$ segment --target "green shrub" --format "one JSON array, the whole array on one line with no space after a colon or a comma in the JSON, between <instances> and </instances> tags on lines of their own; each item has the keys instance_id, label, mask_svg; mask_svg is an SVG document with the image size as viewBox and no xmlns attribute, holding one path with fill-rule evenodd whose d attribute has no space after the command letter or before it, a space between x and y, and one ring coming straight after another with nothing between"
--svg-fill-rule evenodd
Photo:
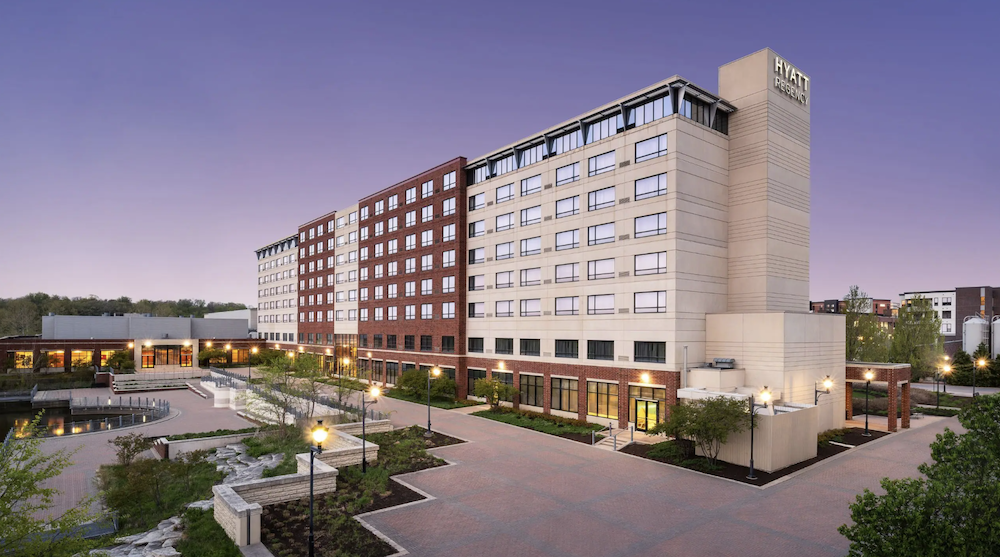
<instances>
[{"instance_id":1,"label":"green shrub","mask_svg":"<svg viewBox=\"0 0 1000 557\"><path fill-rule=\"evenodd\" d=\"M230 539L224 530L215 520L213 511L209 510L205 511L198 509L188 509L183 513L184 537L177 546L177 550L184 555L203 557L241 557L241 552Z\"/></svg>"},{"instance_id":2,"label":"green shrub","mask_svg":"<svg viewBox=\"0 0 1000 557\"><path fill-rule=\"evenodd\" d=\"M570 419L544 414L501 407L497 410L486 410L473 413L473 415L554 435L559 435L567 433L576 434L589 434L593 431L603 429L602 425L594 424L581 420Z\"/></svg>"},{"instance_id":3,"label":"green shrub","mask_svg":"<svg viewBox=\"0 0 1000 557\"><path fill-rule=\"evenodd\" d=\"M831 429L820 433L818 436L818 446L828 446L831 441L842 442L843 440L843 436L846 431L845 429Z\"/></svg>"},{"instance_id":4,"label":"green shrub","mask_svg":"<svg viewBox=\"0 0 1000 557\"><path fill-rule=\"evenodd\" d=\"M268 426L244 428L239 430L223 429L218 429L213 431L192 433L179 434L167 436L167 441L172 441L215 437L228 435L261 432L268 431L277 427L269 425Z\"/></svg>"}]
</instances>

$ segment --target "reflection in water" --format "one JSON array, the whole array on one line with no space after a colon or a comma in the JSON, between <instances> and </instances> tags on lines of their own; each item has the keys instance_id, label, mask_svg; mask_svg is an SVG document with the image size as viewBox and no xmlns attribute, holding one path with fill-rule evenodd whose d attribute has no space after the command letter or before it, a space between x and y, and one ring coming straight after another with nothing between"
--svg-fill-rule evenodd
<instances>
[{"instance_id":1,"label":"reflection in water","mask_svg":"<svg viewBox=\"0 0 1000 557\"><path fill-rule=\"evenodd\" d=\"M120 416L116 414L102 414L72 415L69 408L32 409L30 402L0 404L0 438L2 438L10 428L14 428L16 438L28 435L29 427L36 415L41 414L39 425L48 435L62 436L63 435L105 430L119 427L119 416L124 425L130 425L133 419L131 415ZM135 423L147 421L145 416L135 416Z\"/></svg>"}]
</instances>

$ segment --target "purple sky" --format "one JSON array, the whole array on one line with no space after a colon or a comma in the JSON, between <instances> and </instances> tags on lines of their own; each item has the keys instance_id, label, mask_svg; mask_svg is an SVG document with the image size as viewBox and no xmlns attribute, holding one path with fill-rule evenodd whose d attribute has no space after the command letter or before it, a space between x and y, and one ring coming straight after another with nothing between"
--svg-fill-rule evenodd
<instances>
[{"instance_id":1,"label":"purple sky","mask_svg":"<svg viewBox=\"0 0 1000 557\"><path fill-rule=\"evenodd\" d=\"M256 303L254 249L296 231L297 225L458 155L474 157L676 73L715 92L718 66L764 47L773 48L812 76L812 298L841 297L854 282L879 298L905 291L1000 283L994 216L1000 201L996 170L988 172L987 157L1000 158L997 111L991 99L1000 89L997 3L829 2L775 2L765 11L751 2L565 2L400 4L237 2L2 2L0 8L0 298L39 291L72 296L187 298Z\"/></svg>"}]
</instances>

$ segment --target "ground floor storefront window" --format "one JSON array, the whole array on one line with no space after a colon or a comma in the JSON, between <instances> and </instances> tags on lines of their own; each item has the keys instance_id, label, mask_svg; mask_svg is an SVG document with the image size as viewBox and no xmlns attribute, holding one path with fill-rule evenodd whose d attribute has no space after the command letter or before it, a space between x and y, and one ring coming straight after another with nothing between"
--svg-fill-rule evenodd
<instances>
[{"instance_id":1,"label":"ground floor storefront window","mask_svg":"<svg viewBox=\"0 0 1000 557\"><path fill-rule=\"evenodd\" d=\"M65 359L63 350L53 350L44 353L47 355L47 368L61 368L65 367Z\"/></svg>"},{"instance_id":2,"label":"ground floor storefront window","mask_svg":"<svg viewBox=\"0 0 1000 557\"><path fill-rule=\"evenodd\" d=\"M513 372L493 371L491 376L500 382L512 386L514 385L513 378ZM513 402L513 397L511 396L504 399L504 401L509 402Z\"/></svg>"},{"instance_id":3,"label":"ground floor storefront window","mask_svg":"<svg viewBox=\"0 0 1000 557\"><path fill-rule=\"evenodd\" d=\"M395 385L397 381L399 369L399 362L386 362L386 383Z\"/></svg>"},{"instance_id":4,"label":"ground floor storefront window","mask_svg":"<svg viewBox=\"0 0 1000 557\"><path fill-rule=\"evenodd\" d=\"M543 406L544 394L544 376L536 375L519 374L520 384L520 404L535 406Z\"/></svg>"},{"instance_id":5,"label":"ground floor storefront window","mask_svg":"<svg viewBox=\"0 0 1000 557\"><path fill-rule=\"evenodd\" d=\"M638 430L645 431L666 419L666 392L665 388L647 387L629 385L629 421L634 424Z\"/></svg>"},{"instance_id":6,"label":"ground floor storefront window","mask_svg":"<svg viewBox=\"0 0 1000 557\"><path fill-rule=\"evenodd\" d=\"M551 409L574 413L578 412L578 380L574 379L555 378L551 378Z\"/></svg>"},{"instance_id":7,"label":"ground floor storefront window","mask_svg":"<svg viewBox=\"0 0 1000 557\"><path fill-rule=\"evenodd\" d=\"M588 399L588 415L605 418L618 419L618 384L592 381L587 381Z\"/></svg>"},{"instance_id":8,"label":"ground floor storefront window","mask_svg":"<svg viewBox=\"0 0 1000 557\"><path fill-rule=\"evenodd\" d=\"M486 369L475 369L469 368L467 371L467 396L475 396L475 381L479 379L486 379Z\"/></svg>"},{"instance_id":9,"label":"ground floor storefront window","mask_svg":"<svg viewBox=\"0 0 1000 557\"><path fill-rule=\"evenodd\" d=\"M32 369L33 365L33 351L14 351L6 353L8 361L13 361L15 369Z\"/></svg>"}]
</instances>

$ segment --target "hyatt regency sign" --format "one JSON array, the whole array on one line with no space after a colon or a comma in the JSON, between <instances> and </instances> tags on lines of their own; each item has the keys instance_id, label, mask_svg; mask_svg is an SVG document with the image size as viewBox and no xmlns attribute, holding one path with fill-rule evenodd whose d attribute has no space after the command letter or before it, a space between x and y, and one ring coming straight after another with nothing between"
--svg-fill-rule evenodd
<instances>
[{"instance_id":1,"label":"hyatt regency sign","mask_svg":"<svg viewBox=\"0 0 1000 557\"><path fill-rule=\"evenodd\" d=\"M774 81L774 87L804 105L808 105L809 85L810 79L796 68L779 57L775 56Z\"/></svg>"}]
</instances>

